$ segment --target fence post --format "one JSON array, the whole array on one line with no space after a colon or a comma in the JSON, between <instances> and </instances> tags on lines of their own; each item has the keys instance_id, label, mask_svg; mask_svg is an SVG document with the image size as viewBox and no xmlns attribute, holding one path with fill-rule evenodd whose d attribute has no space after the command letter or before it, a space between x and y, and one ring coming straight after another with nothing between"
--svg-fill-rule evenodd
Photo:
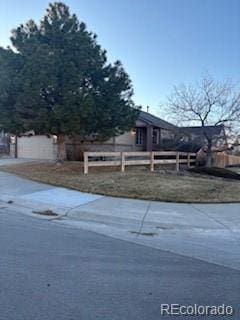
<instances>
[{"instance_id":1,"label":"fence post","mask_svg":"<svg viewBox=\"0 0 240 320\"><path fill-rule=\"evenodd\" d=\"M84 152L84 174L88 174L88 152Z\"/></svg>"},{"instance_id":2,"label":"fence post","mask_svg":"<svg viewBox=\"0 0 240 320\"><path fill-rule=\"evenodd\" d=\"M179 152L177 152L176 155L176 171L179 171Z\"/></svg>"},{"instance_id":3,"label":"fence post","mask_svg":"<svg viewBox=\"0 0 240 320\"><path fill-rule=\"evenodd\" d=\"M125 172L125 153L123 152L121 152L121 172Z\"/></svg>"},{"instance_id":4,"label":"fence post","mask_svg":"<svg viewBox=\"0 0 240 320\"><path fill-rule=\"evenodd\" d=\"M153 172L154 170L154 152L152 152L154 151L150 152L150 171Z\"/></svg>"},{"instance_id":5,"label":"fence post","mask_svg":"<svg viewBox=\"0 0 240 320\"><path fill-rule=\"evenodd\" d=\"M187 165L189 169L191 166L191 157L190 153L188 153L187 160Z\"/></svg>"}]
</instances>

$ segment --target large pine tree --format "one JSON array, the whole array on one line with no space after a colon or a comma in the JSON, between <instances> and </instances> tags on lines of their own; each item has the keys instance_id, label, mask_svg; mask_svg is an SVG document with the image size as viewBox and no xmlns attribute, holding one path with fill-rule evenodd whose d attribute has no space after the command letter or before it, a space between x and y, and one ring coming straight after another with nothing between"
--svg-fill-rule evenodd
<instances>
[{"instance_id":1,"label":"large pine tree","mask_svg":"<svg viewBox=\"0 0 240 320\"><path fill-rule=\"evenodd\" d=\"M85 24L79 21L75 14L70 14L69 8L61 2L50 4L46 14L38 25L32 19L24 25L20 25L17 29L13 30L11 39L14 50L0 49L0 123L6 130L17 134L29 130L33 130L37 133L48 133L57 135L59 143L59 155L63 160L66 156L64 136L77 134L85 137L90 135L103 140L120 134L134 126L138 114L138 110L132 100L133 91L131 81L119 61L112 64L107 62L106 53L97 42L96 35L88 31Z\"/></svg>"}]
</instances>

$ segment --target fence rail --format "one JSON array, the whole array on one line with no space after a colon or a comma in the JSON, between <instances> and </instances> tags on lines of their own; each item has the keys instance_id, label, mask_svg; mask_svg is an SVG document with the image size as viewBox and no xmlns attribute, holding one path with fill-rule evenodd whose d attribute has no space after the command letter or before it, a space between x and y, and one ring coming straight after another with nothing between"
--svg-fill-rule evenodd
<instances>
[{"instance_id":1,"label":"fence rail","mask_svg":"<svg viewBox=\"0 0 240 320\"><path fill-rule=\"evenodd\" d=\"M114 166L119 166L122 172L124 172L126 166L149 165L151 171L154 171L155 164L176 164L176 169L178 172L180 164L185 164L189 167L196 162L196 154L194 153L177 152L167 151L168 152L160 151L153 152L84 152L84 174L88 174L89 170L89 167ZM163 157L163 159L160 158Z\"/></svg>"}]
</instances>

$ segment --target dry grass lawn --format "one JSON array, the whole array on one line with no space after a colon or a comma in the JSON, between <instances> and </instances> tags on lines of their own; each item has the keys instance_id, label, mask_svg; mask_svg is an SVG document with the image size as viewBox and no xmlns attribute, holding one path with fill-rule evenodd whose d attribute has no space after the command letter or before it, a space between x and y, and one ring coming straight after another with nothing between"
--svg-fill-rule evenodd
<instances>
[{"instance_id":1,"label":"dry grass lawn","mask_svg":"<svg viewBox=\"0 0 240 320\"><path fill-rule=\"evenodd\" d=\"M150 172L149 169L142 167L130 168L124 173L119 172L119 169L113 168L90 168L90 173L84 177L82 164L78 162L68 162L62 165L58 165L47 163L36 163L6 166L0 168L0 170L9 172L27 178L37 181L65 187L85 192L121 197L176 202L240 202L240 181L226 180L219 178L212 178L205 176L194 175L170 172L164 172L160 171Z\"/></svg>"}]
</instances>

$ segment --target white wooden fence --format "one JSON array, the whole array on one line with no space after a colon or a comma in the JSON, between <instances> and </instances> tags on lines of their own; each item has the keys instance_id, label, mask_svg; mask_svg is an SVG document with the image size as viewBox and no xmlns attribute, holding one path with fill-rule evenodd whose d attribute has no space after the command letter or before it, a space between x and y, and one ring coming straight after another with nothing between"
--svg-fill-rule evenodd
<instances>
[{"instance_id":1,"label":"white wooden fence","mask_svg":"<svg viewBox=\"0 0 240 320\"><path fill-rule=\"evenodd\" d=\"M117 166L119 166L122 172L124 172L126 166L130 166L145 165L150 165L150 170L154 172L154 166L157 164L164 164L162 165L171 164L175 164L177 172L179 169L180 164L185 164L189 167L196 162L196 153L175 152L169 151L170 152L160 151L152 152L84 152L84 174L88 174L89 170L89 167Z\"/></svg>"}]
</instances>

